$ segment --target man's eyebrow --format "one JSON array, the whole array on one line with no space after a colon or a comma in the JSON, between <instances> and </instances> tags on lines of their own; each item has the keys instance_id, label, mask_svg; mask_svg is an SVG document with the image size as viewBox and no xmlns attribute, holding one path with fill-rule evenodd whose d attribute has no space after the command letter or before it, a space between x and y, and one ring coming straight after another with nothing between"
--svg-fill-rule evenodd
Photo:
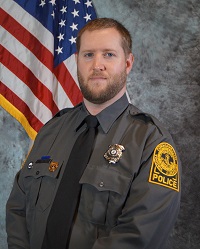
<instances>
[{"instance_id":1,"label":"man's eyebrow","mask_svg":"<svg viewBox=\"0 0 200 249\"><path fill-rule=\"evenodd\" d=\"M105 52L118 52L116 50L112 48L107 48L109 49L103 49L100 51ZM85 50L81 51L81 53L90 52L95 52L99 49L95 50L97 49L83 49Z\"/></svg>"},{"instance_id":2,"label":"man's eyebrow","mask_svg":"<svg viewBox=\"0 0 200 249\"><path fill-rule=\"evenodd\" d=\"M86 50L82 50L81 53L90 52L94 52L96 50L90 49L84 49Z\"/></svg>"},{"instance_id":3,"label":"man's eyebrow","mask_svg":"<svg viewBox=\"0 0 200 249\"><path fill-rule=\"evenodd\" d=\"M115 49L111 48L109 49L105 49L102 51L107 52L117 52Z\"/></svg>"}]
</instances>

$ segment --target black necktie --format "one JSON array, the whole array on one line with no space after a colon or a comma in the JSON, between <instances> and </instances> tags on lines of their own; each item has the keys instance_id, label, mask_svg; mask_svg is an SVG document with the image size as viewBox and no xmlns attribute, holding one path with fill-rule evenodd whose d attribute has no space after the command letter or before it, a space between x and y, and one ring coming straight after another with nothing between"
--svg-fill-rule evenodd
<instances>
[{"instance_id":1,"label":"black necktie","mask_svg":"<svg viewBox=\"0 0 200 249\"><path fill-rule=\"evenodd\" d=\"M51 208L49 216L47 222L46 230L43 242L42 249L66 249L69 241L70 235L71 226L73 222L74 216L76 212L78 202L81 188L79 181L83 173L88 161L91 154L92 149L95 137L95 129L98 125L98 119L94 116L90 115L86 117L85 122L87 123L87 127L78 137L73 147L60 183L58 190Z\"/></svg>"}]
</instances>

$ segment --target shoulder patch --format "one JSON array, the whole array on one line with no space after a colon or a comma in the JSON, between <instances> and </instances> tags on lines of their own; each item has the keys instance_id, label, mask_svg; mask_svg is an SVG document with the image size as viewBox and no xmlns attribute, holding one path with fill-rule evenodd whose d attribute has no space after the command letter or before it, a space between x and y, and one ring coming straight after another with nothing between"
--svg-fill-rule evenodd
<instances>
[{"instance_id":1,"label":"shoulder patch","mask_svg":"<svg viewBox=\"0 0 200 249\"><path fill-rule=\"evenodd\" d=\"M152 163L150 171L149 180L149 182L163 186L179 192L179 175L178 162L176 153L174 149L170 144L166 142L161 142L163 143L158 144L155 149L153 155Z\"/></svg>"}]
</instances>

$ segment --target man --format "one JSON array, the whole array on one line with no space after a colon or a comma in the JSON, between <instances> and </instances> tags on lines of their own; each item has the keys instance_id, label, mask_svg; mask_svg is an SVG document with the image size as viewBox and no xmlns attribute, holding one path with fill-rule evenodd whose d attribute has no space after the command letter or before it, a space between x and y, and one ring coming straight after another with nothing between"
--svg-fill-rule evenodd
<instances>
[{"instance_id":1,"label":"man","mask_svg":"<svg viewBox=\"0 0 200 249\"><path fill-rule=\"evenodd\" d=\"M27 248L35 249L46 248L62 249L61 246L52 246L51 239L55 240L59 244L62 240L67 242L63 248L76 249L160 249L164 248L164 243L174 224L179 210L180 198L180 165L171 136L155 118L142 112L128 102L126 95L126 79L132 67L134 59L131 50L131 38L129 32L119 23L113 19L101 18L89 22L80 32L77 38L77 63L79 84L84 98L83 103L73 108L63 110L59 113L41 129L36 139L32 150L24 166L17 175L12 191L7 204L7 224L8 244L10 249ZM83 131L85 126L84 121L89 114L97 117L99 123L96 136L91 155L86 167L78 180L81 187L77 206L71 215L58 224L51 226L51 218L56 219L63 210L64 201L55 208L55 203L60 192L59 186L76 139ZM63 224L69 225L70 231L69 235L59 237ZM71 176L76 173L72 168ZM83 145L79 150L85 150ZM74 219L69 223L70 217ZM73 165L75 169L78 165Z\"/></svg>"}]
</instances>

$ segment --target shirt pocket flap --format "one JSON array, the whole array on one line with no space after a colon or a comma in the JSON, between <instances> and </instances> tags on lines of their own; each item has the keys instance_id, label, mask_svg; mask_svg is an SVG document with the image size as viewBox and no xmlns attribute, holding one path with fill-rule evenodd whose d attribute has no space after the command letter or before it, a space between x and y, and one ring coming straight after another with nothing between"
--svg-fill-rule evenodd
<instances>
[{"instance_id":1,"label":"shirt pocket flap","mask_svg":"<svg viewBox=\"0 0 200 249\"><path fill-rule=\"evenodd\" d=\"M53 178L57 178L58 174L63 163L64 162L53 161L48 162L41 163L41 162L30 163L26 166L23 166L27 168L26 169L24 173L24 177L32 177L37 179L38 178L46 176Z\"/></svg>"},{"instance_id":2,"label":"shirt pocket flap","mask_svg":"<svg viewBox=\"0 0 200 249\"><path fill-rule=\"evenodd\" d=\"M123 195L127 194L127 192L131 183L132 179L131 173L130 175L125 175L118 171L110 167L99 166L93 167L92 167L88 165L88 166L84 172L79 182L81 184L89 184L93 186L100 191L112 191L117 193L121 195Z\"/></svg>"}]
</instances>

